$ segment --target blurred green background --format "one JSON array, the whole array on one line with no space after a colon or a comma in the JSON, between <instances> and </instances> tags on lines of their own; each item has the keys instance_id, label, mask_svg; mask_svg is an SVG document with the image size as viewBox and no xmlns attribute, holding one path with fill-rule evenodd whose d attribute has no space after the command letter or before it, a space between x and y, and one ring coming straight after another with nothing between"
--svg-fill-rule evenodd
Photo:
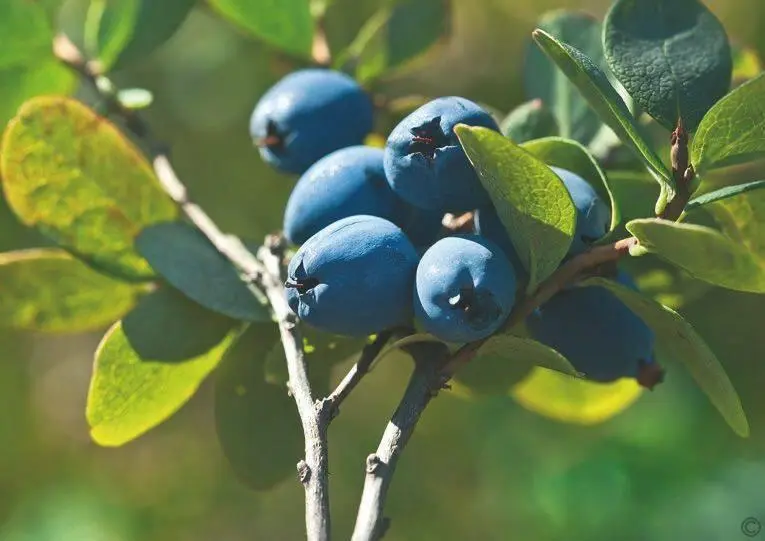
<instances>
[{"instance_id":1,"label":"blurred green background","mask_svg":"<svg viewBox=\"0 0 765 541\"><path fill-rule=\"evenodd\" d=\"M430 406L399 466L386 513L394 519L387 540L672 541L732 541L748 539L741 530L742 521L751 516L765 522L765 332L765 297L714 289L681 308L721 358L741 395L752 424L752 438L742 441L731 432L679 364L669 365L667 382L616 418L595 427L564 425L533 414L503 397L467 402L445 391ZM84 409L93 353L100 334L58 337L4 333L0 343L0 541L116 541L299 540L303 531L302 489L292 477L266 493L250 492L234 478L215 439L209 384L177 416L140 439L119 449L101 449L89 441ZM282 208L295 180L274 173L261 162L247 135L248 115L261 93L294 66L201 7L193 12L176 36L142 64L113 74L119 85L147 87L156 95L148 116L162 138L172 142L176 167L195 195L223 228L255 240L280 226ZM520 76L524 46L539 14L551 8L572 7L603 16L609 0L456 0L451 40L411 71L385 83L389 95L462 95L506 111L523 100ZM364 458L374 447L408 377L409 365L390 361L377 368L345 405L330 433L332 507L336 539L349 537L362 487ZM706 0L736 41L754 47L765 57L765 3L761 0ZM349 42L380 1L336 0L327 15L328 38L335 51ZM17 227L4 209L0 221L0 250L39 245L38 237Z\"/></svg>"}]
</instances>

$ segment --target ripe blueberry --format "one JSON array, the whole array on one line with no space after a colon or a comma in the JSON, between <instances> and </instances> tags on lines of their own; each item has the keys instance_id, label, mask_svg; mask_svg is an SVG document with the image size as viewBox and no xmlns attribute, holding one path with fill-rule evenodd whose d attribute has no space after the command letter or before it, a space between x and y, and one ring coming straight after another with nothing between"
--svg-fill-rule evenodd
<instances>
[{"instance_id":1,"label":"ripe blueberry","mask_svg":"<svg viewBox=\"0 0 765 541\"><path fill-rule=\"evenodd\" d=\"M253 111L250 122L250 133L264 160L280 170L300 174L322 157L337 149L362 143L373 127L373 107L370 99L360 86L351 78L339 72L326 69L304 69L285 76L263 95Z\"/></svg>"},{"instance_id":2,"label":"ripe blueberry","mask_svg":"<svg viewBox=\"0 0 765 541\"><path fill-rule=\"evenodd\" d=\"M426 331L445 341L452 342L468 342L485 338L498 329L508 316L515 300L516 280L513 268L501 249L492 242L477 235L445 237L438 241L425 252L417 268L414 297L415 318Z\"/></svg>"},{"instance_id":3,"label":"ripe blueberry","mask_svg":"<svg viewBox=\"0 0 765 541\"><path fill-rule=\"evenodd\" d=\"M402 228L415 245L429 244L434 241L441 229L442 216L436 212L417 209L407 204L392 191L386 180L383 164L384 153L381 149L364 146L351 146L333 152L319 160L303 174L290 195L284 217L284 231L288 240L295 244L301 244L321 229L340 219L355 215L371 215L387 219Z\"/></svg>"},{"instance_id":4,"label":"ripe blueberry","mask_svg":"<svg viewBox=\"0 0 765 541\"><path fill-rule=\"evenodd\" d=\"M432 101L422 106L403 119L392 131L387 141L385 155L385 169L389 183L398 195L414 206L444 212L462 212L488 204L489 199L453 130L459 123L499 130L498 126L492 117L478 105L466 99L458 97L444 97Z\"/></svg>"},{"instance_id":5,"label":"ripe blueberry","mask_svg":"<svg viewBox=\"0 0 765 541\"><path fill-rule=\"evenodd\" d=\"M592 286L588 287L574 287L561 291L527 318L527 325L532 337L563 354L578 371L584 373L588 379L601 382L610 382L620 378L639 378L647 371L657 369L654 359L655 336L651 329L610 291L602 287ZM619 272L617 280L622 284L636 290L635 284L625 272Z\"/></svg>"},{"instance_id":6,"label":"ripe blueberry","mask_svg":"<svg viewBox=\"0 0 765 541\"><path fill-rule=\"evenodd\" d=\"M412 315L411 295L418 258L418 253L399 227L382 218L360 215L342 219L331 224L307 240L294 255L288 267L287 298L291 310L304 322L318 329L337 334L352 336L364 336L399 325L410 323Z\"/></svg>"}]
</instances>

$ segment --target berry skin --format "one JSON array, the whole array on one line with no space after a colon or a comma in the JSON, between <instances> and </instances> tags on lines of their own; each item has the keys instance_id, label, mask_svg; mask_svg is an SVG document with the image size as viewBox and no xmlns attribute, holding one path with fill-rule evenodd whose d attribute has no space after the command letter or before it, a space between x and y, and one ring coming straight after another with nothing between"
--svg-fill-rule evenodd
<instances>
[{"instance_id":1,"label":"berry skin","mask_svg":"<svg viewBox=\"0 0 765 541\"><path fill-rule=\"evenodd\" d=\"M649 365L655 364L653 354L655 339L653 331L610 291L602 287L592 286L588 287L574 287L561 291L527 318L527 325L532 337L564 355L578 371L584 373L587 379L600 382L611 382L621 378L639 378ZM626 273L618 272L617 281L635 290L635 284Z\"/></svg>"},{"instance_id":2,"label":"berry skin","mask_svg":"<svg viewBox=\"0 0 765 541\"><path fill-rule=\"evenodd\" d=\"M392 131L387 141L385 155L385 169L388 180L395 192L404 200L416 207L444 212L464 212L489 204L489 199L453 130L460 123L500 130L493 118L477 104L461 97L444 97L432 101L422 106L403 119Z\"/></svg>"},{"instance_id":3,"label":"berry skin","mask_svg":"<svg viewBox=\"0 0 765 541\"><path fill-rule=\"evenodd\" d=\"M396 326L410 323L412 317L411 294L419 255L402 230L390 222L376 216L353 216L336 221L307 240L294 255L288 267L287 298L291 310L304 322L318 329L337 334L352 336L364 336Z\"/></svg>"},{"instance_id":4,"label":"berry skin","mask_svg":"<svg viewBox=\"0 0 765 541\"><path fill-rule=\"evenodd\" d=\"M611 216L610 208L598 195L589 183L574 173L567 170L555 167L551 167L564 183L572 197L576 210L577 215L575 232L568 253L568 257L586 251L592 243L598 240L609 231ZM489 205L476 211L476 231L500 246L505 252L519 271L519 279L527 275L520 262L519 257L503 225L499 219L494 208Z\"/></svg>"},{"instance_id":5,"label":"berry skin","mask_svg":"<svg viewBox=\"0 0 765 541\"><path fill-rule=\"evenodd\" d=\"M384 218L400 226L415 245L431 244L440 233L442 216L438 213L416 209L405 203L390 189L385 176L383 164L384 153L381 149L364 146L351 146L333 152L319 160L302 175L291 194L284 214L284 231L288 240L294 244L301 244L323 228L340 219L355 215L369 215Z\"/></svg>"},{"instance_id":6,"label":"berry skin","mask_svg":"<svg viewBox=\"0 0 765 541\"><path fill-rule=\"evenodd\" d=\"M514 304L516 291L516 277L512 266L502 251L494 243L476 235L461 235L441 239L426 251L417 268L414 297L415 318L426 331L447 342L468 342L482 339L496 331L508 316Z\"/></svg>"},{"instance_id":7,"label":"berry skin","mask_svg":"<svg viewBox=\"0 0 765 541\"><path fill-rule=\"evenodd\" d=\"M256 105L250 120L250 133L264 160L276 168L286 172L301 174L320 158L337 149L360 144L373 129L373 107L370 98L353 79L339 72L326 69L304 69L285 76L265 93Z\"/></svg>"}]
</instances>

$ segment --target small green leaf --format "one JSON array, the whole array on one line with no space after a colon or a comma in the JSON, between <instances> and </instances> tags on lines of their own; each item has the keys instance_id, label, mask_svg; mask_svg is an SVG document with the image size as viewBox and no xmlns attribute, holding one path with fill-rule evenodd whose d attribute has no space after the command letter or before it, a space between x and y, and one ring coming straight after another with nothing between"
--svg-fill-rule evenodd
<instances>
[{"instance_id":1,"label":"small green leaf","mask_svg":"<svg viewBox=\"0 0 765 541\"><path fill-rule=\"evenodd\" d=\"M265 378L264 365L272 344L279 341L279 334L276 325L252 324L226 353L215 375L215 390L214 409L216 430L222 449L237 477L248 486L255 489L266 489L295 474L295 466L303 452L303 435L294 402L288 394L286 385L268 383Z\"/></svg>"},{"instance_id":2,"label":"small green leaf","mask_svg":"<svg viewBox=\"0 0 765 541\"><path fill-rule=\"evenodd\" d=\"M96 272L64 251L56 249L31 249L0 254L0 326L31 331L72 333L89 331L109 325L124 315L134 305L139 289L123 282L117 281Z\"/></svg>"},{"instance_id":3,"label":"small green leaf","mask_svg":"<svg viewBox=\"0 0 765 541\"><path fill-rule=\"evenodd\" d=\"M765 271L752 256L746 247L733 241L718 231L708 227L652 218L634 220L628 223L626 227L640 242L640 246L685 270L694 277L712 284L736 290L761 293L765 291Z\"/></svg>"},{"instance_id":4,"label":"small green leaf","mask_svg":"<svg viewBox=\"0 0 765 541\"><path fill-rule=\"evenodd\" d=\"M107 332L96 352L94 370L88 395L86 414L93 440L102 446L119 446L136 438L167 419L185 404L195 393L199 386L217 365L237 334L234 321L209 312L172 290L161 289L142 299L136 308Z\"/></svg>"},{"instance_id":5,"label":"small green leaf","mask_svg":"<svg viewBox=\"0 0 765 541\"><path fill-rule=\"evenodd\" d=\"M90 0L86 14L84 32L84 42L87 55L93 59L97 59L102 66L107 69L111 67L131 38L139 9L140 0L121 0L117 2L109 2L105 0Z\"/></svg>"},{"instance_id":6,"label":"small green leaf","mask_svg":"<svg viewBox=\"0 0 765 541\"><path fill-rule=\"evenodd\" d=\"M564 184L552 170L541 161L497 132L486 128L457 125L455 131L482 183L489 194L496 210L529 274L528 290L532 291L539 283L555 271L569 249L576 223L576 211L569 193Z\"/></svg>"},{"instance_id":7,"label":"small green leaf","mask_svg":"<svg viewBox=\"0 0 765 541\"><path fill-rule=\"evenodd\" d=\"M765 69L756 51L752 48L732 45L733 67L733 85L737 86L759 75Z\"/></svg>"},{"instance_id":8,"label":"small green leaf","mask_svg":"<svg viewBox=\"0 0 765 541\"><path fill-rule=\"evenodd\" d=\"M614 73L642 109L672 131L680 118L688 131L694 131L707 111L729 90L732 70L731 51L726 33L718 19L698 0L617 0L607 15L604 24L603 43L608 64Z\"/></svg>"},{"instance_id":9,"label":"small green leaf","mask_svg":"<svg viewBox=\"0 0 765 541\"><path fill-rule=\"evenodd\" d=\"M531 99L538 98L552 110L560 130L560 136L588 144L602 126L597 114L590 108L580 92L543 52L532 44L527 50L524 62L524 79L527 97ZM601 24L596 18L584 13L565 10L556 10L544 14L538 23L538 27L563 42L570 44L588 56L599 68L605 66L601 41Z\"/></svg>"},{"instance_id":10,"label":"small green leaf","mask_svg":"<svg viewBox=\"0 0 765 541\"><path fill-rule=\"evenodd\" d=\"M311 55L314 25L308 0L209 0L210 4L225 18L270 45L299 57L309 59Z\"/></svg>"},{"instance_id":11,"label":"small green leaf","mask_svg":"<svg viewBox=\"0 0 765 541\"><path fill-rule=\"evenodd\" d=\"M605 192L609 198L612 211L611 230L613 230L620 221L620 216L618 207L615 203L607 177L596 160L585 147L576 141L559 137L549 137L530 141L520 145L525 149L547 164L568 170L577 174L588 182L601 193Z\"/></svg>"},{"instance_id":12,"label":"small green leaf","mask_svg":"<svg viewBox=\"0 0 765 541\"><path fill-rule=\"evenodd\" d=\"M601 278L590 278L580 283L581 287L594 286L602 286L613 292L655 332L657 340L657 351L660 358L666 358L683 364L726 421L738 435L746 438L749 434L749 426L738 395L724 369L708 346L687 321L674 311L637 292L614 281Z\"/></svg>"},{"instance_id":13,"label":"small green leaf","mask_svg":"<svg viewBox=\"0 0 765 541\"><path fill-rule=\"evenodd\" d=\"M701 122L692 143L692 162L697 172L702 175L710 169L756 159L765 156L765 79L765 72L757 77L735 89L716 104L707 114Z\"/></svg>"},{"instance_id":14,"label":"small green leaf","mask_svg":"<svg viewBox=\"0 0 765 541\"><path fill-rule=\"evenodd\" d=\"M136 238L135 245L138 252L147 260L154 270L176 288L193 300L211 310L238 320L253 321L271 321L271 316L267 305L255 296L232 265L200 232L190 225L179 222L168 222L153 225L143 230Z\"/></svg>"},{"instance_id":15,"label":"small green leaf","mask_svg":"<svg viewBox=\"0 0 765 541\"><path fill-rule=\"evenodd\" d=\"M36 227L46 235L96 268L126 279L147 279L155 276L147 262L136 253L133 246L134 237L147 225L176 218L177 209L160 187L149 165L134 146L109 122L75 100L58 97L39 97L28 101L6 130L0 154L5 195L11 208L25 224Z\"/></svg>"},{"instance_id":16,"label":"small green leaf","mask_svg":"<svg viewBox=\"0 0 765 541\"><path fill-rule=\"evenodd\" d=\"M579 50L557 40L542 30L535 30L533 36L536 42L569 78L582 94L604 123L610 127L624 143L630 147L643 162L662 188L661 196L656 204L656 210L660 212L674 193L674 182L668 170L641 134L637 123L619 94L609 82L607 76L595 63Z\"/></svg>"},{"instance_id":17,"label":"small green leaf","mask_svg":"<svg viewBox=\"0 0 765 541\"><path fill-rule=\"evenodd\" d=\"M653 215L655 203L658 195L658 189L655 182L646 172L632 171L608 171L608 182L618 215L618 224L603 240L616 240L623 237L627 232L624 226L632 220Z\"/></svg>"},{"instance_id":18,"label":"small green leaf","mask_svg":"<svg viewBox=\"0 0 765 541\"><path fill-rule=\"evenodd\" d=\"M451 0L397 0L388 5L384 6L365 23L354 40L343 53L338 56L336 67L341 68L350 64L353 68L357 79L362 82L371 81L389 73L426 52L437 43L446 39L451 28Z\"/></svg>"},{"instance_id":19,"label":"small green leaf","mask_svg":"<svg viewBox=\"0 0 765 541\"><path fill-rule=\"evenodd\" d=\"M540 99L535 99L518 106L509 113L500 124L501 133L518 144L528 141L558 134L558 127L555 118L552 113L543 103Z\"/></svg>"},{"instance_id":20,"label":"small green leaf","mask_svg":"<svg viewBox=\"0 0 765 541\"><path fill-rule=\"evenodd\" d=\"M723 187L717 190L704 194L689 201L685 208L686 212L714 203L752 191L765 188L765 180L761 180L748 183Z\"/></svg>"},{"instance_id":21,"label":"small green leaf","mask_svg":"<svg viewBox=\"0 0 765 541\"><path fill-rule=\"evenodd\" d=\"M515 385L527 377L533 368L542 367L572 376L579 376L577 372L567 359L556 351L534 340L509 334L498 334L493 336L483 344L469 363L455 374L454 381L469 395L493 395L498 394L507 395Z\"/></svg>"}]
</instances>

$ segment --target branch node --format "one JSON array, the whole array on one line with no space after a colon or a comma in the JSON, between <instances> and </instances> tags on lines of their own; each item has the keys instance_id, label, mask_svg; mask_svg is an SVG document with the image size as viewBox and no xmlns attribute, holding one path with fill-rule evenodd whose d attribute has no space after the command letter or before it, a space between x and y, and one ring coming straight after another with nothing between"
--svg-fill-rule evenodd
<instances>
[{"instance_id":1,"label":"branch node","mask_svg":"<svg viewBox=\"0 0 765 541\"><path fill-rule=\"evenodd\" d=\"M300 460L297 464L297 471L299 480L303 485L307 485L310 480L311 476L311 469L305 460Z\"/></svg>"},{"instance_id":2,"label":"branch node","mask_svg":"<svg viewBox=\"0 0 765 541\"><path fill-rule=\"evenodd\" d=\"M384 467L384 464L380 457L375 453L373 453L367 456L366 463L366 472L371 475L379 475Z\"/></svg>"}]
</instances>

